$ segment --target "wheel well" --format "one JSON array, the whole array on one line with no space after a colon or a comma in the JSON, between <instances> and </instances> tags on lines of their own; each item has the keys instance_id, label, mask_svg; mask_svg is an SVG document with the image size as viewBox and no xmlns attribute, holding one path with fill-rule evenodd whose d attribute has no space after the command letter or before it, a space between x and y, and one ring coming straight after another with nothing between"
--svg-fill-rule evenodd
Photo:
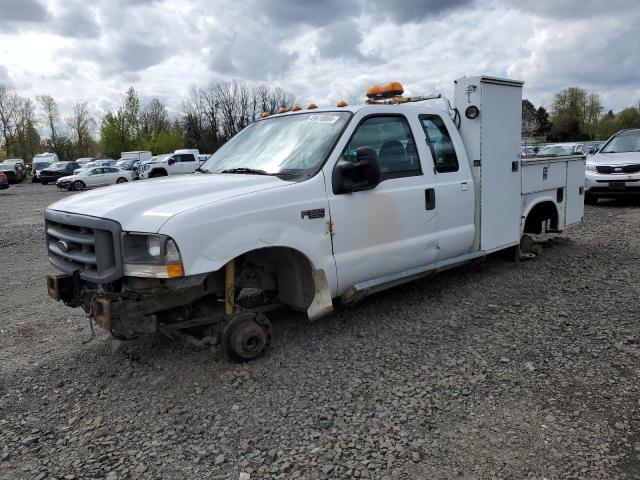
<instances>
[{"instance_id":1,"label":"wheel well","mask_svg":"<svg viewBox=\"0 0 640 480\"><path fill-rule=\"evenodd\" d=\"M168 175L167 171L163 168L154 168L150 173L150 175L157 174L161 174L166 176Z\"/></svg>"},{"instance_id":2,"label":"wheel well","mask_svg":"<svg viewBox=\"0 0 640 480\"><path fill-rule=\"evenodd\" d=\"M268 247L245 253L236 259L236 286L243 288L256 288L266 291L277 292L278 302L299 310L306 310L313 300L315 293L315 286L313 276L313 266L306 256L297 250L286 247Z\"/></svg>"},{"instance_id":3,"label":"wheel well","mask_svg":"<svg viewBox=\"0 0 640 480\"><path fill-rule=\"evenodd\" d=\"M529 212L526 218L523 233L539 234L543 232L543 223L550 222L546 225L546 229L557 230L558 226L558 212L555 204L551 201L544 201L534 206Z\"/></svg>"}]
</instances>

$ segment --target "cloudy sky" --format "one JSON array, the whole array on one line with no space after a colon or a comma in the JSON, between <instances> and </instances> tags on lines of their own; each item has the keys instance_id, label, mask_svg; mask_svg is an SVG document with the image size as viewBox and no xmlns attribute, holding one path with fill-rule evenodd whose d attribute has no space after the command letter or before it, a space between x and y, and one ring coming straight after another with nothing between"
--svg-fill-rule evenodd
<instances>
[{"instance_id":1,"label":"cloudy sky","mask_svg":"<svg viewBox=\"0 0 640 480\"><path fill-rule=\"evenodd\" d=\"M47 92L56 98L65 112L77 100L87 100L97 115L116 105L131 84L146 98L157 96L175 110L191 85L203 86L213 79L242 79L274 83L295 93L301 102L314 101L322 106L344 97L361 94L371 82L401 81L410 94L441 92L452 94L452 80L462 75L488 74L525 80L525 95L537 104L549 105L555 92L573 84L601 94L606 108L620 109L640 100L640 0L482 0L191 0L0 0L0 81L25 97Z\"/></svg>"}]
</instances>

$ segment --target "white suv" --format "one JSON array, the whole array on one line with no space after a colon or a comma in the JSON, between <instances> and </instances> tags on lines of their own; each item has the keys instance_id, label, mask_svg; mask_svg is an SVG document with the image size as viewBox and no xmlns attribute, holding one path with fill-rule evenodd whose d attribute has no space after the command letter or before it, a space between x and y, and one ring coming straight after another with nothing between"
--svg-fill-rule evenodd
<instances>
[{"instance_id":1,"label":"white suv","mask_svg":"<svg viewBox=\"0 0 640 480\"><path fill-rule=\"evenodd\" d=\"M585 203L595 203L600 198L613 197L632 194L640 194L640 129L625 129L612 136L598 152L587 159L586 166L585 197Z\"/></svg>"}]
</instances>

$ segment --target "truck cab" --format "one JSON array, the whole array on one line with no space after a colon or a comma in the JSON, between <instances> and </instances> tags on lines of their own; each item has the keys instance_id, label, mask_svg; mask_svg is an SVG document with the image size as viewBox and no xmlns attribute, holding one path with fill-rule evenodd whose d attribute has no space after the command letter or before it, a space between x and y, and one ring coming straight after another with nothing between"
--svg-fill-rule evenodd
<instances>
[{"instance_id":1,"label":"truck cab","mask_svg":"<svg viewBox=\"0 0 640 480\"><path fill-rule=\"evenodd\" d=\"M497 251L512 249L517 256L523 233L559 232L582 218L584 186L584 156L520 159L522 82L490 77L464 77L455 81L453 106L443 95L403 97L402 86L394 82L370 88L366 105L300 109L280 114L265 114L224 145L200 167L201 174L139 183L65 198L50 206L45 213L49 260L58 271L47 276L48 292L53 298L83 309L101 326L124 338L155 331L199 345L218 344L230 360L253 360L268 349L272 330L265 312L283 306L305 312L311 321L331 313L335 303L352 304L366 296L408 281L430 275Z\"/></svg>"},{"instance_id":2,"label":"truck cab","mask_svg":"<svg viewBox=\"0 0 640 480\"><path fill-rule=\"evenodd\" d=\"M141 179L153 178L172 175L177 175L194 173L198 169L202 163L199 157L199 151L196 149L178 149L172 154L161 155L152 160L147 161L142 163L139 168L139 175Z\"/></svg>"}]
</instances>

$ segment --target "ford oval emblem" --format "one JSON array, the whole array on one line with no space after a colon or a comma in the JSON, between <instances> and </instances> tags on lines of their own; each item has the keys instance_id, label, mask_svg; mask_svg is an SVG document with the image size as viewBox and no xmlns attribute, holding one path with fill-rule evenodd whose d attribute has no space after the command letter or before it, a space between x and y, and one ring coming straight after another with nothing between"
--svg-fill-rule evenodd
<instances>
[{"instance_id":1,"label":"ford oval emblem","mask_svg":"<svg viewBox=\"0 0 640 480\"><path fill-rule=\"evenodd\" d=\"M68 252L69 248L69 244L65 241L63 240L59 240L56 244L62 252Z\"/></svg>"}]
</instances>

